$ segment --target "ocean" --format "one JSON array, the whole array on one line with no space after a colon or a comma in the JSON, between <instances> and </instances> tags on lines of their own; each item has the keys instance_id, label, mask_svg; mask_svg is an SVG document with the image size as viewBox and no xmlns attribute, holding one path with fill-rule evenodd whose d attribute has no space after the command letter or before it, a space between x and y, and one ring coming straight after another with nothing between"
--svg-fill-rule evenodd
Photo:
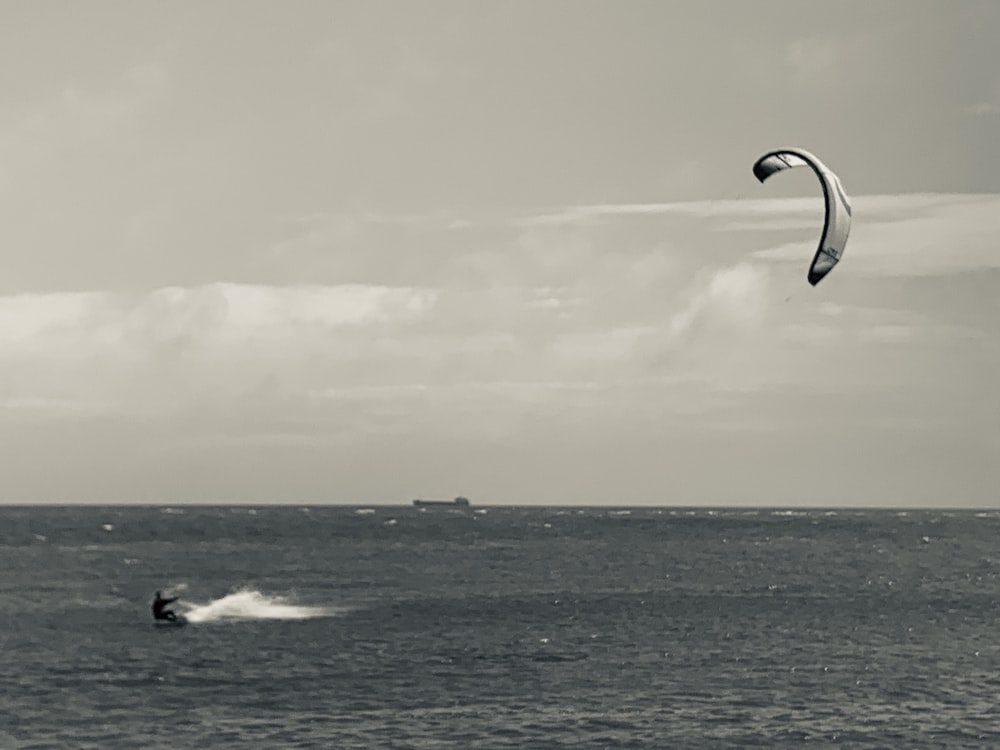
<instances>
[{"instance_id":1,"label":"ocean","mask_svg":"<svg viewBox=\"0 0 1000 750\"><path fill-rule=\"evenodd\" d=\"M1000 511L951 511L517 507L473 507L469 510L374 507L0 507L0 748L680 748L1000 748L1000 646ZM191 620L185 628L154 627L149 603L158 588L181 598L171 606Z\"/></svg>"}]
</instances>

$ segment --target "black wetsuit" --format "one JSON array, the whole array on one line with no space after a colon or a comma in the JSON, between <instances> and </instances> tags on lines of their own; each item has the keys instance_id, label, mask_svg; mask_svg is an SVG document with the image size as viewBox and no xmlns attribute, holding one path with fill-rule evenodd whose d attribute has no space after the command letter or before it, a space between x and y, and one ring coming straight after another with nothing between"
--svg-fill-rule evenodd
<instances>
[{"instance_id":1,"label":"black wetsuit","mask_svg":"<svg viewBox=\"0 0 1000 750\"><path fill-rule=\"evenodd\" d=\"M158 594L152 605L154 619L176 621L176 614L171 610L165 610L164 606L175 601L180 597L166 598L161 598Z\"/></svg>"}]
</instances>

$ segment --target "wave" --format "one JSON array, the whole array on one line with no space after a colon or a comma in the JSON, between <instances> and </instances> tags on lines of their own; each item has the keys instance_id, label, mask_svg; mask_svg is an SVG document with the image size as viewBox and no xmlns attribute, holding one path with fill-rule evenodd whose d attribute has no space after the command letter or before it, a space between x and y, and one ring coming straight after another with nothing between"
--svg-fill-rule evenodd
<instances>
[{"instance_id":1,"label":"wave","mask_svg":"<svg viewBox=\"0 0 1000 750\"><path fill-rule=\"evenodd\" d=\"M240 620L296 620L332 616L338 613L334 608L298 605L293 602L287 597L265 594L253 589L242 589L203 604L194 603L182 609L182 613L190 623L201 623Z\"/></svg>"}]
</instances>

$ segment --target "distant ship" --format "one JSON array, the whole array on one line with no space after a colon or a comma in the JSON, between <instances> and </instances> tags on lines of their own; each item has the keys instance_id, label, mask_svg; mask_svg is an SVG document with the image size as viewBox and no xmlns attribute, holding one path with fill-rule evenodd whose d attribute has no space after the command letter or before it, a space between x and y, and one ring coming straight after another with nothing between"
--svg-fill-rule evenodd
<instances>
[{"instance_id":1,"label":"distant ship","mask_svg":"<svg viewBox=\"0 0 1000 750\"><path fill-rule=\"evenodd\" d=\"M459 496L450 501L441 501L417 499L413 500L413 505L419 507L435 506L456 507L466 507L470 506L470 502L467 498Z\"/></svg>"}]
</instances>

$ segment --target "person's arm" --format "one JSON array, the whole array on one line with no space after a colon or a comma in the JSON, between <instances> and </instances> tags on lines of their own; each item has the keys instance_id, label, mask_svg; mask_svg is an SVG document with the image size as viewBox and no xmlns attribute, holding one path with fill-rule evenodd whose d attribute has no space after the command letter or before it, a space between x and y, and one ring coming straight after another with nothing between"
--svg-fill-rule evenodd
<instances>
[{"instance_id":1,"label":"person's arm","mask_svg":"<svg viewBox=\"0 0 1000 750\"><path fill-rule=\"evenodd\" d=\"M167 604L177 601L180 597L172 597L174 598L169 598L164 600L164 603Z\"/></svg>"}]
</instances>

